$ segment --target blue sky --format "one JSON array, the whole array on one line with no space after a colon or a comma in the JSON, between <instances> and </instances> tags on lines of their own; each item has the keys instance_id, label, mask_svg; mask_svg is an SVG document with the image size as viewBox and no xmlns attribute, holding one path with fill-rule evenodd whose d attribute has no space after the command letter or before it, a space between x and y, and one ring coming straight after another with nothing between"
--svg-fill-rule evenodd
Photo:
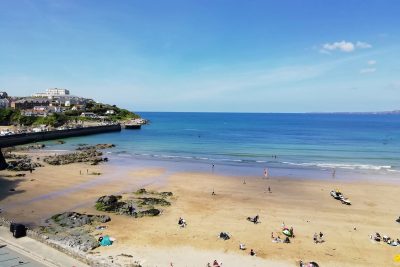
<instances>
[{"instance_id":1,"label":"blue sky","mask_svg":"<svg viewBox=\"0 0 400 267\"><path fill-rule=\"evenodd\" d=\"M0 0L0 88L12 95L28 95L53 87L70 89L73 94L85 96L138 111L198 111L265 112L352 111L371 111L400 109L400 1L308 0L253 1L203 0L162 1L36 0Z\"/></svg>"}]
</instances>

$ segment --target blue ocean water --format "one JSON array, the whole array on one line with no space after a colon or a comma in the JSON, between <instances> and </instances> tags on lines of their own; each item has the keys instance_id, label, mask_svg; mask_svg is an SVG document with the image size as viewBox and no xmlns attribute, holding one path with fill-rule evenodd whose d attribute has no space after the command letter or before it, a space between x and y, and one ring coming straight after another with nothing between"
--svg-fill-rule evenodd
<instances>
[{"instance_id":1,"label":"blue ocean water","mask_svg":"<svg viewBox=\"0 0 400 267\"><path fill-rule=\"evenodd\" d=\"M252 174L261 173L266 166L274 173L291 175L299 170L332 172L333 168L339 171L352 171L360 173L374 173L395 175L400 169L400 115L390 114L265 114L243 113L177 113L141 112L141 116L150 120L150 124L143 126L141 130L124 130L119 133L112 133L67 139L67 144L62 146L56 145L50 146L50 149L73 149L78 143L113 143L117 145L111 152L112 157L119 158L125 164L135 164L146 162L156 165L161 164L178 167L207 169L213 164L220 170L235 172L240 168Z\"/></svg>"}]
</instances>

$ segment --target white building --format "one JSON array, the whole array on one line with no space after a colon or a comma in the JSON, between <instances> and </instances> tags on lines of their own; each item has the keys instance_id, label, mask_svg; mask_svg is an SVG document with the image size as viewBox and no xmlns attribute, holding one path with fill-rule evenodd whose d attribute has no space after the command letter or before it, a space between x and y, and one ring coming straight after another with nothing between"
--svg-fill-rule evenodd
<instances>
[{"instance_id":1,"label":"white building","mask_svg":"<svg viewBox=\"0 0 400 267\"><path fill-rule=\"evenodd\" d=\"M53 88L51 88L46 90L46 93L51 96L63 96L68 95L70 94L69 90L65 89Z\"/></svg>"},{"instance_id":2,"label":"white building","mask_svg":"<svg viewBox=\"0 0 400 267\"><path fill-rule=\"evenodd\" d=\"M70 91L66 89L52 88L48 89L47 88L46 92L38 93L33 94L33 97L45 97L62 96L66 96L70 94Z\"/></svg>"},{"instance_id":3,"label":"white building","mask_svg":"<svg viewBox=\"0 0 400 267\"><path fill-rule=\"evenodd\" d=\"M90 112L84 112L79 116L89 118L95 118L98 116L94 113Z\"/></svg>"},{"instance_id":4,"label":"white building","mask_svg":"<svg viewBox=\"0 0 400 267\"><path fill-rule=\"evenodd\" d=\"M4 99L9 97L8 96L7 92L6 92L2 91L4 92L0 92L0 99Z\"/></svg>"},{"instance_id":5,"label":"white building","mask_svg":"<svg viewBox=\"0 0 400 267\"><path fill-rule=\"evenodd\" d=\"M10 101L6 98L2 99L0 99L0 109L2 109L10 107Z\"/></svg>"}]
</instances>

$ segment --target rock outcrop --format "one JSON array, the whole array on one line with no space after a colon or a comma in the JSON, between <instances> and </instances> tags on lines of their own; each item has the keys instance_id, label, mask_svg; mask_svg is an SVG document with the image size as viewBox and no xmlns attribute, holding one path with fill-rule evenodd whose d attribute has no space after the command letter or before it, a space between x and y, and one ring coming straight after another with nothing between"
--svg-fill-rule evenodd
<instances>
[{"instance_id":1,"label":"rock outcrop","mask_svg":"<svg viewBox=\"0 0 400 267\"><path fill-rule=\"evenodd\" d=\"M7 169L13 171L29 171L33 170L38 167L42 167L44 166L39 163L30 161L32 160L28 158L23 158L21 159L8 161L7 163L8 165Z\"/></svg>"},{"instance_id":2,"label":"rock outcrop","mask_svg":"<svg viewBox=\"0 0 400 267\"><path fill-rule=\"evenodd\" d=\"M146 216L157 216L161 214L161 209L158 207L169 206L172 204L165 198L171 197L173 194L170 192L149 192L144 189L141 189L134 193L136 195L140 195L140 197L131 197L126 199L122 199L122 196L117 196L113 195L103 196L98 199L95 205L96 209L100 211L112 212L123 215L131 216L136 218Z\"/></svg>"},{"instance_id":3,"label":"rock outcrop","mask_svg":"<svg viewBox=\"0 0 400 267\"><path fill-rule=\"evenodd\" d=\"M110 221L112 219L107 215L92 215L82 214L74 212L67 212L55 215L50 218L59 225L63 227L73 228L76 227L80 227L84 225L90 225L94 223L105 223Z\"/></svg>"},{"instance_id":4,"label":"rock outcrop","mask_svg":"<svg viewBox=\"0 0 400 267\"><path fill-rule=\"evenodd\" d=\"M76 149L77 150L81 151L84 150L92 150L107 149L115 147L115 145L113 144L103 144L89 145L83 144Z\"/></svg>"},{"instance_id":5,"label":"rock outcrop","mask_svg":"<svg viewBox=\"0 0 400 267\"><path fill-rule=\"evenodd\" d=\"M109 161L108 160L107 158L102 158L102 152L95 150L86 150L84 151L76 152L74 153L64 154L53 156L48 156L44 157L43 161L51 165L63 165L80 162L88 162L92 164L90 165L96 165L101 162L105 161Z\"/></svg>"},{"instance_id":6,"label":"rock outcrop","mask_svg":"<svg viewBox=\"0 0 400 267\"><path fill-rule=\"evenodd\" d=\"M94 225L105 223L111 220L109 216L105 215L90 215L73 212L65 212L54 216L46 221L47 225L39 228L39 233L46 236L50 241L59 244L63 247L67 247L79 251L87 252L88 251L98 247L100 242L90 233L94 230Z\"/></svg>"}]
</instances>

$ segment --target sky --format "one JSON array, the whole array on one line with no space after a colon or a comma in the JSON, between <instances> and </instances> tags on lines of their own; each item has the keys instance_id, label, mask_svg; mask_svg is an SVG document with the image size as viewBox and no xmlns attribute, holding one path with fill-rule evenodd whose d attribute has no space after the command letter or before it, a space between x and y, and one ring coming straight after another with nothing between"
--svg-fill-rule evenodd
<instances>
[{"instance_id":1,"label":"sky","mask_svg":"<svg viewBox=\"0 0 400 267\"><path fill-rule=\"evenodd\" d=\"M252 112L323 112L346 111L380 111L400 109L400 1L370 0L281 0L277 1L259 0L181 0L112 1L92 0L0 0L0 89L14 96L30 95L53 87L70 89L71 94L93 98L98 101L121 106L136 111Z\"/></svg>"}]
</instances>

